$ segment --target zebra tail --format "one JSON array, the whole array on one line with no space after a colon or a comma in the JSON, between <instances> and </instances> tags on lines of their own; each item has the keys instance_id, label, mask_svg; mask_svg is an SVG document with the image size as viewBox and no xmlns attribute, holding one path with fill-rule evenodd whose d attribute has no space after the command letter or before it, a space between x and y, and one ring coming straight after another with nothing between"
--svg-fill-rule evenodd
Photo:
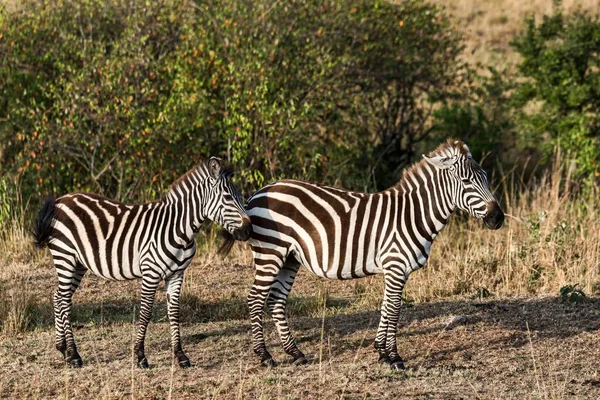
<instances>
[{"instance_id":1,"label":"zebra tail","mask_svg":"<svg viewBox=\"0 0 600 400\"><path fill-rule=\"evenodd\" d=\"M234 240L233 235L223 228L221 231L222 243L218 251L219 255L226 256L230 252L232 248L235 243L235 238Z\"/></svg>"},{"instance_id":2,"label":"zebra tail","mask_svg":"<svg viewBox=\"0 0 600 400\"><path fill-rule=\"evenodd\" d=\"M34 230L35 246L40 249L45 247L48 243L53 233L52 222L56 213L55 198L51 196L45 198L34 222Z\"/></svg>"}]
</instances>

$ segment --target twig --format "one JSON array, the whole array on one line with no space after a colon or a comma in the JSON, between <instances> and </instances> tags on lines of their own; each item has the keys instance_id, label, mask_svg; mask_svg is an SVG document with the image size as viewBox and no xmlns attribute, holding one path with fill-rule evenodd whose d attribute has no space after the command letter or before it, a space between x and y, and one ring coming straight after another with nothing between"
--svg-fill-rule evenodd
<instances>
[{"instance_id":1,"label":"twig","mask_svg":"<svg viewBox=\"0 0 600 400\"><path fill-rule=\"evenodd\" d=\"M504 213L505 216L513 219L521 223L525 223L525 221L521 218L517 217L507 213Z\"/></svg>"},{"instance_id":2,"label":"twig","mask_svg":"<svg viewBox=\"0 0 600 400\"><path fill-rule=\"evenodd\" d=\"M526 325L530 347L532 360L533 362L534 373L538 390L538 392L541 398L542 391L541 388L537 371L536 363L534 353L533 345L531 337L531 334L528 323L526 320Z\"/></svg>"},{"instance_id":3,"label":"twig","mask_svg":"<svg viewBox=\"0 0 600 400\"><path fill-rule=\"evenodd\" d=\"M133 325L132 341L132 345L131 350L132 348L131 369L131 399L133 400L135 398L134 393L135 385L134 381L135 373L135 335L136 331L135 320L135 304L133 307L132 319Z\"/></svg>"}]
</instances>

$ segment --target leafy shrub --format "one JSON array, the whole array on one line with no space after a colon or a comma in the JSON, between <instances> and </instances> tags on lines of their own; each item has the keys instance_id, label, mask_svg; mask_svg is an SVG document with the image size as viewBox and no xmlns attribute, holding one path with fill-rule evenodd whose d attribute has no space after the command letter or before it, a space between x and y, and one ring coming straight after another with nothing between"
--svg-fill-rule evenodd
<instances>
[{"instance_id":1,"label":"leafy shrub","mask_svg":"<svg viewBox=\"0 0 600 400\"><path fill-rule=\"evenodd\" d=\"M522 58L518 68L523 79L516 87L513 100L517 110L517 130L524 144L541 148L549 157L552 153L557 144L575 155L578 173L583 177L600 176L600 153L598 149L600 142L600 60L600 19L581 13L575 13L566 17L558 5L553 15L545 16L539 25L532 16L527 19L525 31L513 40L512 45Z\"/></svg>"},{"instance_id":2,"label":"leafy shrub","mask_svg":"<svg viewBox=\"0 0 600 400\"><path fill-rule=\"evenodd\" d=\"M241 175L244 188L248 193L266 182L282 177L295 177L365 189L388 187L399 178L400 169L412 160L417 144L432 133L431 116L436 104L459 96L463 65L456 60L463 47L442 10L417 0L394 4L381 0L320 1L312 0L242 2L235 0L209 1L196 4L171 0L132 3L124 0L59 0L52 2L25 0L15 12L0 11L0 175L19 175L24 196L87 190L130 201L153 197L198 160L213 154L229 159Z\"/></svg>"},{"instance_id":3,"label":"leafy shrub","mask_svg":"<svg viewBox=\"0 0 600 400\"><path fill-rule=\"evenodd\" d=\"M445 135L462 139L467 143L475 159L484 160L484 166L488 171L497 168L493 161L513 161L508 159L508 150L515 147L514 126L510 101L510 96L514 83L514 78L506 71L499 71L493 68L488 68L487 73L478 75L473 71L468 71L472 78L465 83L466 95L458 100L446 103L435 112L435 125L434 130L436 136Z\"/></svg>"},{"instance_id":4,"label":"leafy shrub","mask_svg":"<svg viewBox=\"0 0 600 400\"><path fill-rule=\"evenodd\" d=\"M567 302L577 304L585 302L588 300L587 296L584 291L576 285L566 285L560 288L559 294L562 302Z\"/></svg>"}]
</instances>

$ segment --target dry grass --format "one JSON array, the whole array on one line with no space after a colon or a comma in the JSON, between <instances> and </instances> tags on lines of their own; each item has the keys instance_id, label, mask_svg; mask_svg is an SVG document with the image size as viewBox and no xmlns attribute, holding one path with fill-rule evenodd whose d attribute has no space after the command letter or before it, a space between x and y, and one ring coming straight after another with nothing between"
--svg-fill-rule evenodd
<instances>
[{"instance_id":1,"label":"dry grass","mask_svg":"<svg viewBox=\"0 0 600 400\"><path fill-rule=\"evenodd\" d=\"M164 293L159 293L147 343L147 353L153 368L145 372L132 368L133 311L138 309L139 282L109 282L87 275L75 297L73 320L76 338L86 366L81 372L66 368L54 347L51 296L56 280L49 254L34 250L24 220L0 228L0 397L18 398L262 398L501 398L530 399L600 398L600 349L598 345L600 306L596 298L578 305L559 300L559 288L576 283L590 296L600 295L600 204L594 194L575 196L576 183L571 182L567 163L559 158L555 165L539 182L523 182L517 173L508 173L498 184L508 217L506 227L498 231L486 231L480 222L458 215L437 239L428 266L412 275L405 294L410 303L402 310L398 344L411 370L398 376L377 365L372 347L383 285L381 276L346 282L325 281L301 271L290 300L291 327L312 364L297 368L285 363L273 370L260 369L251 351L245 299L253 277L249 252L238 244L226 262L216 256L217 240L209 236L185 278L182 316L184 346L195 366L187 371L172 368ZM552 0L517 1L513 0L435 0L446 5L467 37L466 59L499 67L515 65L516 57L507 44L527 13L542 14L551 10ZM286 361L272 323L267 319L267 342L277 360ZM596 13L600 12L597 0L564 0L567 13L579 6Z\"/></svg>"},{"instance_id":2,"label":"dry grass","mask_svg":"<svg viewBox=\"0 0 600 400\"><path fill-rule=\"evenodd\" d=\"M418 398L596 398L600 396L598 332L600 328L600 305L594 297L579 305L560 300L558 292L564 285L577 283L589 295L599 294L599 203L592 194L575 196L567 166L552 169L536 183L521 183L518 175L510 172L499 184L509 216L505 229L487 231L480 222L457 215L435 242L429 265L411 276L406 293L409 302L402 311L398 344L411 370L398 376L377 365L372 345L378 320L378 308L383 288L381 276L345 282L321 280L301 270L290 299L291 327L312 363L305 367L290 366L279 345L272 322L266 324L268 344L283 365L273 370L261 369L250 350L250 337L245 300L253 275L249 251L240 244L227 261L216 256L217 239L211 232L186 275L183 302L183 345L196 366L187 372L172 368L164 293L159 293L146 349L153 368L145 372L132 367L133 312L138 308L139 282L110 282L87 275L75 297L73 320L76 338L86 366L81 372L66 369L54 347L51 296L56 280L48 253L35 251L22 221L4 230L0 248L4 262L0 274L0 315L2 321L0 397L191 398L390 398L400 395ZM559 156L555 165L567 165Z\"/></svg>"},{"instance_id":3,"label":"dry grass","mask_svg":"<svg viewBox=\"0 0 600 400\"><path fill-rule=\"evenodd\" d=\"M456 22L456 28L464 35L466 48L464 54L467 61L493 66L500 69L504 67L513 67L518 60L518 55L512 51L509 44L514 35L522 30L525 17L529 15L535 15L537 20L553 11L553 0L530 0L526 1L516 0L430 0L434 3L444 6ZM596 0L563 0L562 4L566 13L582 10L596 15L600 14L600 3Z\"/></svg>"}]
</instances>

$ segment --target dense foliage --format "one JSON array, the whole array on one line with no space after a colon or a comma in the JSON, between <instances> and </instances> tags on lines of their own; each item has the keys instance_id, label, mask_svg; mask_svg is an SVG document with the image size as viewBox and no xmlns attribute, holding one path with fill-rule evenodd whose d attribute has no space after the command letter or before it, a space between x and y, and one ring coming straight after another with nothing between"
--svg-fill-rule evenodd
<instances>
[{"instance_id":1,"label":"dense foliage","mask_svg":"<svg viewBox=\"0 0 600 400\"><path fill-rule=\"evenodd\" d=\"M17 12L3 12L0 27L0 104L1 175L17 174L26 195L87 189L124 200L152 196L204 156L219 155L232 161L247 192L280 177L295 177L365 189L383 188L396 182L402 168L412 161L416 144L431 135L431 115L435 105L461 94L457 92L464 67L458 60L462 45L439 8L414 0L395 5L385 1L353 0L347 2L306 0L281 2L224 0L193 3L170 0L139 2L98 0L42 2L27 0Z\"/></svg>"},{"instance_id":2,"label":"dense foliage","mask_svg":"<svg viewBox=\"0 0 600 400\"><path fill-rule=\"evenodd\" d=\"M394 185L404 167L445 137L457 137L467 140L477 158L487 155L486 168L493 169L501 162L515 163L519 151L528 147L547 157L558 143L576 156L580 177L598 175L600 126L598 120L600 101L599 69L600 22L584 14L563 15L560 9L537 25L531 17L512 44L522 57L516 75L490 68L481 74L461 61L462 43L442 9L421 0L407 0L396 4L381 0L294 0L285 2L214 0L195 3L172 0L133 2L126 0L59 0L51 2L25 0L14 11L0 10L0 198L19 191L25 200L49 193L92 191L128 201L155 198L179 175L207 156L216 154L233 162L240 185L247 195L265 183L284 177L300 178L362 190L377 190ZM6 182L18 182L18 190Z\"/></svg>"},{"instance_id":3,"label":"dense foliage","mask_svg":"<svg viewBox=\"0 0 600 400\"><path fill-rule=\"evenodd\" d=\"M514 39L513 46L523 58L518 68L523 81L516 87L513 99L516 107L517 129L524 143L541 148L545 153L549 153L557 144L570 152L576 161L579 175L585 178L600 176L600 19L579 12L566 17L559 7L552 16L545 16L540 24L536 24L533 18L527 19L525 32Z\"/></svg>"}]
</instances>

